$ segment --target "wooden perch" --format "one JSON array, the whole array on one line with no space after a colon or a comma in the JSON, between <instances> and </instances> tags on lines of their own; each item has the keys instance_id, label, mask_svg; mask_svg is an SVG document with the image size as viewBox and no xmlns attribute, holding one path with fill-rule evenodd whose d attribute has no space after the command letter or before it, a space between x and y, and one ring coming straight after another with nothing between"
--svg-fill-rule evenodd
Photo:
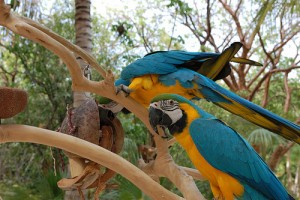
<instances>
[{"instance_id":1,"label":"wooden perch","mask_svg":"<svg viewBox=\"0 0 300 200\"><path fill-rule=\"evenodd\" d=\"M136 185L146 194L150 197L154 199L164 199L171 200L182 199L164 188L151 179L151 178L139 169L132 164L121 157L103 148L96 145L72 136L40 128L30 126L22 125L0 125L0 143L9 142L28 142L42 144L59 148L72 153L91 160L113 170L118 173L122 175Z\"/></svg>"},{"instance_id":2,"label":"wooden perch","mask_svg":"<svg viewBox=\"0 0 300 200\"><path fill-rule=\"evenodd\" d=\"M158 127L160 134L155 134L154 137L155 143L157 147L157 155L156 159L148 164L146 164L140 161L140 166L147 171L150 175L156 179L156 177L167 177L170 181L174 183L177 188L183 193L185 198L189 200L196 200L200 199L203 200L205 199L199 191L194 182L193 178L187 174L185 170L175 164L169 152L169 147L167 142L161 137L163 130Z\"/></svg>"},{"instance_id":3,"label":"wooden perch","mask_svg":"<svg viewBox=\"0 0 300 200\"><path fill-rule=\"evenodd\" d=\"M10 7L4 4L4 0L0 0L0 24L13 32L38 43L48 49L61 58L66 65L70 73L72 80L72 89L76 91L91 92L111 99L121 104L137 116L146 126L153 135L157 135L152 129L149 122L147 109L129 97L125 97L123 93L115 94L114 77L111 71L105 72L90 55L53 32L29 19L17 16L10 12ZM0 127L0 142L32 142L57 147L91 160L117 172L139 187L141 190L154 199L183 199L178 196L166 190L143 172L119 156L98 146L74 137L35 127L20 125L4 125ZM164 167L157 168L158 175L168 177L179 189L185 198L190 199L204 199L190 176L189 176L175 164L168 152L169 143L156 136L157 151L158 157L161 157L166 163ZM85 78L81 72L80 66L76 59L75 54L82 58L99 72L104 77L104 81L91 81Z\"/></svg>"}]
</instances>

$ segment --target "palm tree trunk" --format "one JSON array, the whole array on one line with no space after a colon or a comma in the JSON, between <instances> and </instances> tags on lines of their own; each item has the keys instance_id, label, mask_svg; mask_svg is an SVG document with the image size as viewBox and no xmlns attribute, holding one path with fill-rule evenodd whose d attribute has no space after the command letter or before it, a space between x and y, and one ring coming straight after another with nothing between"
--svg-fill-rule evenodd
<instances>
[{"instance_id":1,"label":"palm tree trunk","mask_svg":"<svg viewBox=\"0 0 300 200\"><path fill-rule=\"evenodd\" d=\"M89 0L75 0L75 29L76 37L75 44L77 45L89 53L91 53L92 49L92 33L91 20L90 9L91 1ZM74 92L73 95L74 104L73 105L74 107L78 107L84 101L90 97L89 93L83 92ZM85 69L87 65L79 57L77 58L81 65L82 73Z\"/></svg>"},{"instance_id":2,"label":"palm tree trunk","mask_svg":"<svg viewBox=\"0 0 300 200\"><path fill-rule=\"evenodd\" d=\"M91 19L90 10L91 0L75 0L75 31L76 37L75 44L77 45L89 53L91 53L92 49L92 38ZM69 158L70 175L73 177L78 176L84 169L86 165L84 159L79 158ZM90 94L86 92L82 92L74 91L73 94L73 107L75 108L80 106L85 101L90 98ZM65 200L78 199L82 198L78 192L79 191L67 191L64 198ZM85 62L79 57L76 58L80 64L83 75L85 75L85 71L87 66ZM87 191L83 191L81 195L86 196Z\"/></svg>"}]
</instances>

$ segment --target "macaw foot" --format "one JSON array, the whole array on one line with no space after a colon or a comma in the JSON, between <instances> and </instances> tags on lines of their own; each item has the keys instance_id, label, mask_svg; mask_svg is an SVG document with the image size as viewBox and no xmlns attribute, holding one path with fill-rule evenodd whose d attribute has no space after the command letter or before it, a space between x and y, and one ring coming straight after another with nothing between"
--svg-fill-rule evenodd
<instances>
[{"instance_id":1,"label":"macaw foot","mask_svg":"<svg viewBox=\"0 0 300 200\"><path fill-rule=\"evenodd\" d=\"M166 135L160 137L163 139L168 139L170 138Z\"/></svg>"},{"instance_id":2,"label":"macaw foot","mask_svg":"<svg viewBox=\"0 0 300 200\"><path fill-rule=\"evenodd\" d=\"M163 126L161 126L161 127L163 131L162 135L161 133L157 133L161 136L162 139L169 139L169 137L167 133L167 128Z\"/></svg>"},{"instance_id":3,"label":"macaw foot","mask_svg":"<svg viewBox=\"0 0 300 200\"><path fill-rule=\"evenodd\" d=\"M128 97L130 95L131 91L128 87L122 84L118 86L116 86L116 90L117 88L116 94L119 94L121 91L124 92L126 97Z\"/></svg>"}]
</instances>

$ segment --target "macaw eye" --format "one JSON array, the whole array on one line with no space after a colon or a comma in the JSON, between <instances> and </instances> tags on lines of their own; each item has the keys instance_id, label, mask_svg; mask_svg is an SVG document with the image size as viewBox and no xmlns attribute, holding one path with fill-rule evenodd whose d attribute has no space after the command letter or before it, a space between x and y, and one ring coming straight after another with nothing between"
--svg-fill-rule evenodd
<instances>
[{"instance_id":1,"label":"macaw eye","mask_svg":"<svg viewBox=\"0 0 300 200\"><path fill-rule=\"evenodd\" d=\"M171 101L169 102L172 107L174 105L174 101L173 100L169 100Z\"/></svg>"},{"instance_id":2,"label":"macaw eye","mask_svg":"<svg viewBox=\"0 0 300 200\"><path fill-rule=\"evenodd\" d=\"M156 103L154 103L154 106L157 107L159 105Z\"/></svg>"}]
</instances>

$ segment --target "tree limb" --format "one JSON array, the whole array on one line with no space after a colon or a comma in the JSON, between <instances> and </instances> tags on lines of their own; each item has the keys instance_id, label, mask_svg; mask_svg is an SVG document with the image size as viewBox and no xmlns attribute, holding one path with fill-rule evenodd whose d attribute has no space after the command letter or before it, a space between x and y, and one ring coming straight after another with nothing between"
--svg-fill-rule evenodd
<instances>
[{"instance_id":1,"label":"tree limb","mask_svg":"<svg viewBox=\"0 0 300 200\"><path fill-rule=\"evenodd\" d=\"M271 170L274 171L275 171L276 168L278 163L285 153L286 153L296 144L293 142L289 142L288 144L284 145L278 145L277 147L272 154L268 162L268 164Z\"/></svg>"},{"instance_id":2,"label":"tree limb","mask_svg":"<svg viewBox=\"0 0 300 200\"><path fill-rule=\"evenodd\" d=\"M288 72L285 72L284 81L284 86L286 93L286 95L284 107L284 113L287 113L289 109L291 101L291 97L292 89L289 87L288 82L288 76L290 71L286 71Z\"/></svg>"},{"instance_id":3,"label":"tree limb","mask_svg":"<svg viewBox=\"0 0 300 200\"><path fill-rule=\"evenodd\" d=\"M203 200L205 199L199 191L194 183L193 178L187 175L186 171L176 165L173 160L169 153L169 148L168 143L165 143L165 140L161 136L163 131L161 128L158 129L160 134L154 134L155 145L156 143L157 154L156 159L147 164L140 160L139 163L140 167L146 171L157 181L157 177L167 177L170 181L174 183L177 188L183 193L185 198L189 200L196 200L198 199ZM204 180L200 173L198 173L198 179L200 177Z\"/></svg>"},{"instance_id":4,"label":"tree limb","mask_svg":"<svg viewBox=\"0 0 300 200\"><path fill-rule=\"evenodd\" d=\"M293 69L299 69L300 67L300 66L291 66L291 67L283 69L274 69L265 74L256 86L255 89L253 89L252 93L249 95L248 100L250 100L251 101L258 90L259 88L265 80L270 74L282 72L291 71Z\"/></svg>"},{"instance_id":5,"label":"tree limb","mask_svg":"<svg viewBox=\"0 0 300 200\"><path fill-rule=\"evenodd\" d=\"M72 80L72 87L73 91L91 92L111 99L121 104L133 113L142 121L152 134L156 134L150 125L148 118L148 110L130 97L126 97L123 93L115 94L114 77L111 71L105 72L96 62L94 58L78 47L70 43L51 31L28 19L24 18L18 17L11 13L9 7L4 4L4 0L0 0L0 25L4 26L11 30L15 33L34 41L40 44L54 53L61 58L66 65L70 73ZM168 191L162 192L161 186L155 185L150 177L146 177L127 163L125 168L120 157L109 152L104 151L101 147L90 144L77 138L73 138L69 136L33 127L18 125L7 126L0 126L0 141L5 142L15 142L19 141L40 143L61 148L91 160L116 171L134 183L147 194L155 199L182 199ZM81 73L80 66L76 59L74 53L80 56L100 73L105 79L99 82L86 79ZM191 188L190 184L186 185L180 181L187 175L184 173L175 173L181 178L175 179L171 177L170 179L177 181L174 185L180 185L179 189L184 189L183 196L190 196L194 193L197 198L200 191L195 187ZM173 168L178 167L173 161ZM83 143L84 147L82 147L80 143ZM19 136L19 132L23 132ZM164 141L168 145L168 141ZM123 167L116 167L118 165ZM59 136L53 135L59 134Z\"/></svg>"},{"instance_id":6,"label":"tree limb","mask_svg":"<svg viewBox=\"0 0 300 200\"><path fill-rule=\"evenodd\" d=\"M0 125L0 143L13 142L28 142L42 144L59 148L72 153L88 159L92 161L100 164L108 168L112 169L126 178L136 185L146 194L150 197L154 199L179 199L183 199L167 190L154 181L148 176L143 172L132 164L119 156L99 146L69 135L35 127L23 125Z\"/></svg>"},{"instance_id":7,"label":"tree limb","mask_svg":"<svg viewBox=\"0 0 300 200\"><path fill-rule=\"evenodd\" d=\"M245 43L245 36L243 32L242 28L237 15L237 12L240 6L240 2L239 4L236 10L237 11L233 11L231 7L227 4L227 2L223 0L219 0L219 1L223 6L226 11L231 15L235 23L237 28L237 32L240 39L242 43Z\"/></svg>"}]
</instances>

